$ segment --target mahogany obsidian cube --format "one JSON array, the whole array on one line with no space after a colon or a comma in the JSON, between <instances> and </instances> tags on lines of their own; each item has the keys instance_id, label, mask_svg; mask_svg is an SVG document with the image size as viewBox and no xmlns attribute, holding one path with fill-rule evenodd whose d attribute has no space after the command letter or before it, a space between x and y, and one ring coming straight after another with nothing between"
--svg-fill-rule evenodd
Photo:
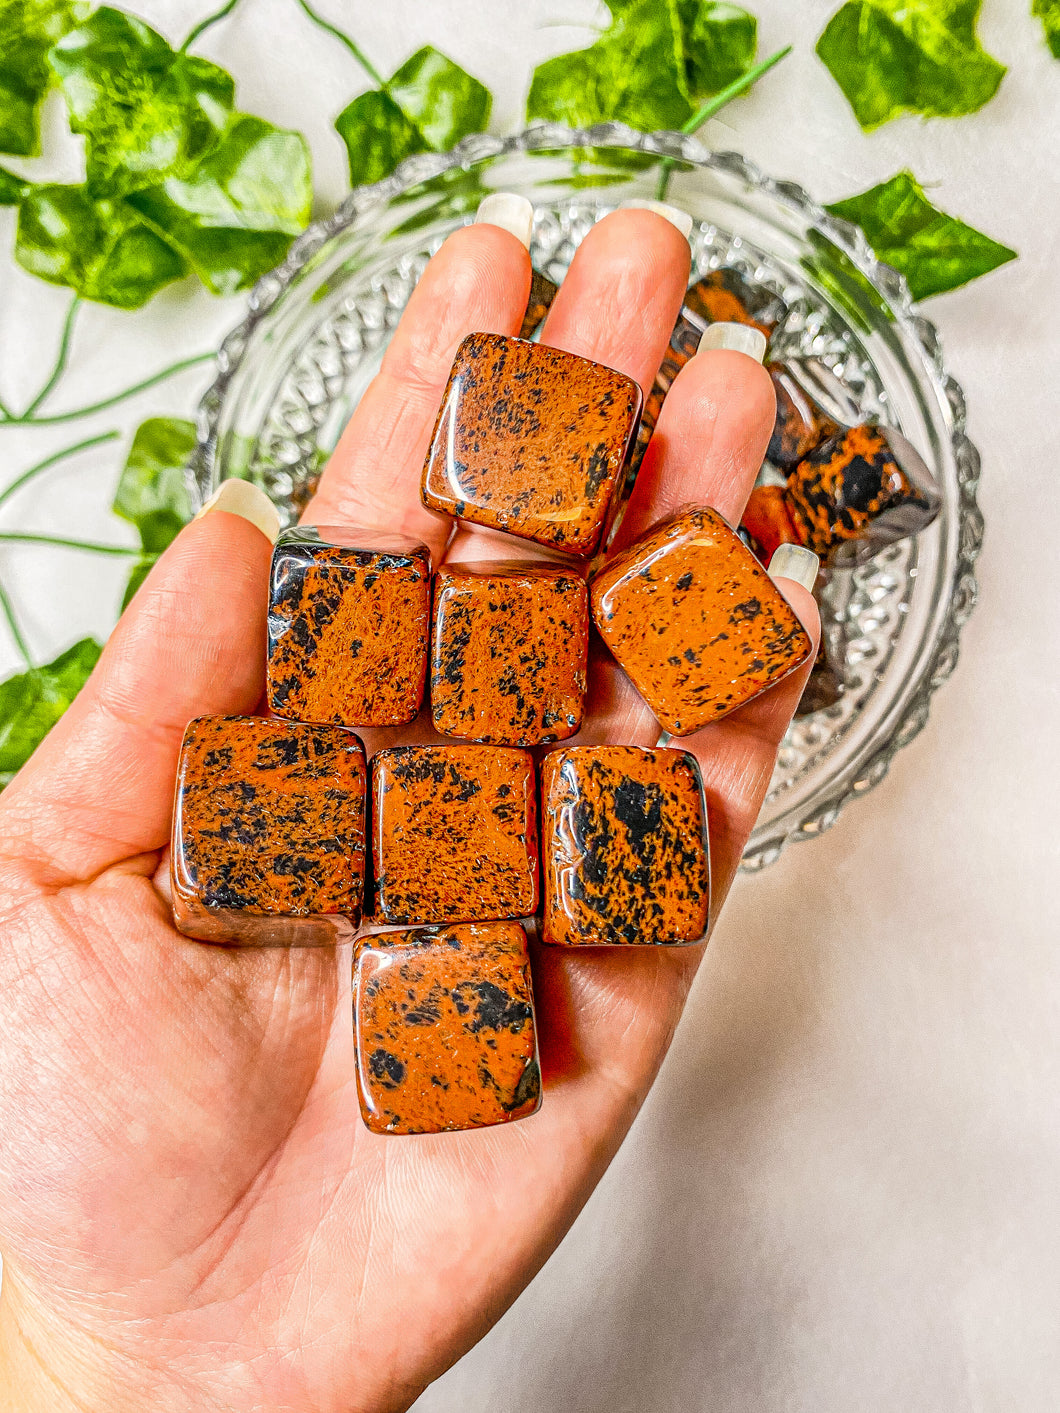
<instances>
[{"instance_id":1,"label":"mahogany obsidian cube","mask_svg":"<svg viewBox=\"0 0 1060 1413\"><path fill-rule=\"evenodd\" d=\"M185 733L178 768L171 852L172 905L178 930L200 940L248 945L323 945L347 940L360 922L364 889L366 764L362 743L354 733L337 727L244 716L210 716L191 721Z\"/></svg>"},{"instance_id":2,"label":"mahogany obsidian cube","mask_svg":"<svg viewBox=\"0 0 1060 1413\"><path fill-rule=\"evenodd\" d=\"M537 1053L533 996L525 932L516 922L493 922L378 933L359 941L354 976L354 1014L357 1079L362 1118L372 1132L395 1134L433 1133L506 1123L532 1114L540 1106L541 1080Z\"/></svg>"},{"instance_id":3,"label":"mahogany obsidian cube","mask_svg":"<svg viewBox=\"0 0 1060 1413\"><path fill-rule=\"evenodd\" d=\"M430 687L432 716L436 730L451 736L492 744L526 746L566 739L580 727L585 697L589 623L587 586L578 571L545 564L497 564L477 566L446 564L435 575Z\"/></svg>"},{"instance_id":4,"label":"mahogany obsidian cube","mask_svg":"<svg viewBox=\"0 0 1060 1413\"><path fill-rule=\"evenodd\" d=\"M538 858L536 782L533 760L528 751L478 745L393 747L380 751L372 761L372 849L376 916L390 923L438 923L516 919L534 914L538 901Z\"/></svg>"},{"instance_id":5,"label":"mahogany obsidian cube","mask_svg":"<svg viewBox=\"0 0 1060 1413\"><path fill-rule=\"evenodd\" d=\"M351 527L299 527L281 532L274 551L271 569L267 667L268 701L272 711L287 718L356 726L406 725L415 717L422 701L428 650L431 563L428 548L408 538Z\"/></svg>"},{"instance_id":6,"label":"mahogany obsidian cube","mask_svg":"<svg viewBox=\"0 0 1060 1413\"><path fill-rule=\"evenodd\" d=\"M456 355L424 467L422 497L428 508L530 539L554 549L583 557L597 549L637 426L642 400L639 385L628 376L567 352L498 334L476 333L465 338Z\"/></svg>"},{"instance_id":7,"label":"mahogany obsidian cube","mask_svg":"<svg viewBox=\"0 0 1060 1413\"><path fill-rule=\"evenodd\" d=\"M699 942L708 928L710 898L709 845L701 776L694 756L674 749L646 750L625 745L562 748L545 756L542 773L544 896L543 941L557 945L669 945Z\"/></svg>"},{"instance_id":8,"label":"mahogany obsidian cube","mask_svg":"<svg viewBox=\"0 0 1060 1413\"><path fill-rule=\"evenodd\" d=\"M809 635L753 554L715 510L691 507L674 515L610 561L595 578L590 591L593 616L601 637L666 731L675 736L689 735L754 698L804 662L814 650Z\"/></svg>"},{"instance_id":9,"label":"mahogany obsidian cube","mask_svg":"<svg viewBox=\"0 0 1060 1413\"><path fill-rule=\"evenodd\" d=\"M802 543L832 564L860 563L891 543L924 530L937 516L942 504L935 478L917 451L893 428L864 424L842 429L813 448L789 475L787 502Z\"/></svg>"}]
</instances>

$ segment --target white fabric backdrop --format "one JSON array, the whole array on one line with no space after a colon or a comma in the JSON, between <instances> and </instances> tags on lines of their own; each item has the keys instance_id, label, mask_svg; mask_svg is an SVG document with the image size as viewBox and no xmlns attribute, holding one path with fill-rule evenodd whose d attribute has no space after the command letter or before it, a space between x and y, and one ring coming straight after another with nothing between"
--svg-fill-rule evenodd
<instances>
[{"instance_id":1,"label":"white fabric backdrop","mask_svg":"<svg viewBox=\"0 0 1060 1413\"><path fill-rule=\"evenodd\" d=\"M670 1059L632 1136L564 1245L497 1329L419 1401L418 1413L743 1413L1052 1412L1060 1379L1060 848L1057 819L1060 612L1056 584L1060 151L1060 75L1023 0L985 0L981 39L1011 69L993 103L961 121L898 120L867 139L811 48L833 0L755 0L763 54L791 40L798 52L706 132L716 146L733 147L826 200L851 194L909 165L941 205L1019 250L1021 259L984 281L929 303L953 370L968 394L971 433L983 452L982 503L987 520L981 604L964 634L962 661L922 734L869 799L852 807L829 836L793 849L770 872L738 884L698 980ZM516 127L530 69L543 58L591 41L589 0L523 0L498 6L468 0L352 5L321 2L389 73L419 42L434 41L493 88L497 124ZM343 151L327 124L363 81L343 49L306 24L289 0L254 0L203 41L202 50L236 71L241 106L310 133L325 199L343 191ZM133 317L88 309L60 405L73 405L213 342L237 319L241 304L180 291ZM110 625L128 566L73 555L5 547L0 561L32 643L43 652ZM3 524L132 542L132 532L106 513L118 466L106 449L43 481L5 507ZM11 271L0 268L0 386L18 405L49 365L67 296ZM68 440L158 412L188 413L203 379L193 375L142 397L126 419L36 433L0 432L0 481ZM190 0L141 0L128 6L174 36L210 7ZM74 144L50 171L77 179ZM9 249L12 215L0 211L0 241ZM17 666L8 643L0 644L0 670Z\"/></svg>"}]
</instances>

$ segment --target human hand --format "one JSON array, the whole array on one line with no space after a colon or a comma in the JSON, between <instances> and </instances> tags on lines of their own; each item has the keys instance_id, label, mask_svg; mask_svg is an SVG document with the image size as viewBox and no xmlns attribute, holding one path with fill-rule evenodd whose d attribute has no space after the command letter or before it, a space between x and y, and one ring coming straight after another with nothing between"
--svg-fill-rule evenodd
<instances>
[{"instance_id":1,"label":"human hand","mask_svg":"<svg viewBox=\"0 0 1060 1413\"><path fill-rule=\"evenodd\" d=\"M176 757L186 722L197 714L254 712L262 699L269 541L247 518L214 510L189 525L161 559L124 616L83 693L0 800L0 1245L5 1261L0 1327L7 1407L23 1413L226 1410L344 1413L403 1409L497 1319L558 1243L620 1144L667 1050L702 948L534 949L533 961L545 1103L535 1117L498 1128L419 1138L376 1137L361 1125L355 1093L349 950L227 950L188 941L173 929L164 887ZM419 502L419 473L454 349L470 330L516 332L529 289L529 256L512 234L485 224L455 232L430 264L321 484L309 521L397 529L427 542L437 560L524 556L529 547L472 526L453 526ZM671 388L622 529L623 542L682 502L707 503L737 522L773 425L773 391L764 370L741 352L701 351ZM548 318L543 340L625 371L650 387L689 278L688 242L660 215L632 209L607 216L584 239ZM708 804L716 916L767 788L775 756L808 670L682 744L700 758ZM594 654L583 741L654 745L660 728L611 662ZM783 587L804 624L818 631L813 598L796 584ZM409 733L364 731L368 752Z\"/></svg>"}]
</instances>

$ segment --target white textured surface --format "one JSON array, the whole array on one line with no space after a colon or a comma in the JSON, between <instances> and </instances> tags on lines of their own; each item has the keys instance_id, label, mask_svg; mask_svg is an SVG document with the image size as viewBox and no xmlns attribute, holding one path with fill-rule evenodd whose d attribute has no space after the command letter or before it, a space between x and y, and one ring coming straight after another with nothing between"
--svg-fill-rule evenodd
<instances>
[{"instance_id":1,"label":"white textured surface","mask_svg":"<svg viewBox=\"0 0 1060 1413\"><path fill-rule=\"evenodd\" d=\"M744 1413L1053 1412L1060 1382L1060 847L1057 818L1060 609L1056 585L1060 252L1060 74L1022 0L985 0L981 38L1011 68L996 99L977 116L957 121L897 121L866 139L811 48L832 0L757 0L763 53L792 40L798 51L707 134L830 200L910 166L943 206L1021 251L1019 263L928 306L970 405L970 432L983 451L987 542L981 564L982 602L965 632L959 671L936 700L930 724L868 801L852 806L830 836L791 850L774 869L739 884L712 944L669 1061L632 1136L560 1251L493 1333L419 1401L418 1413ZM595 12L588 0L528 0L498 7L466 0L389 0L344 18L384 70L430 38L494 88L496 125L515 127L530 67L592 38L582 25L551 26L558 15L589 22ZM342 191L342 151L326 124L363 82L343 50L302 22L288 0L256 0L202 45L238 73L241 105L310 132L326 199ZM240 308L179 291L132 318L91 310L80 327L75 370L56 405L85 399L215 340ZM70 555L3 550L0 564L39 649L109 626L125 568ZM105 449L6 506L2 523L132 540L104 511L117 468ZM0 388L17 403L49 360L66 296L9 271L0 273ZM82 430L0 433L0 481ZM131 6L174 35L208 7L173 0ZM201 377L143 396L135 414L188 409Z\"/></svg>"}]
</instances>

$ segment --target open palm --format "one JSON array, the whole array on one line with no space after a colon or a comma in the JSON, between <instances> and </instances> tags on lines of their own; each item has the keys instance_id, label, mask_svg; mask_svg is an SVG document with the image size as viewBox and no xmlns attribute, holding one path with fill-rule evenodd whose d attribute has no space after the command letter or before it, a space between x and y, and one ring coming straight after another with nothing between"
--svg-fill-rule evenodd
<instances>
[{"instance_id":1,"label":"open palm","mask_svg":"<svg viewBox=\"0 0 1060 1413\"><path fill-rule=\"evenodd\" d=\"M84 693L3 796L0 811L0 1243L5 1263L0 1338L12 1409L283 1410L288 1413L402 1409L495 1321L559 1241L619 1145L665 1053L702 949L535 950L533 959L545 1094L541 1112L520 1124L459 1134L404 1139L368 1134L357 1115L350 999L350 951L227 950L190 942L173 931L163 881L177 751L186 721L201 713L254 711L263 691L268 540L238 515L211 512L189 526L161 560L121 621ZM526 557L526 545L450 522L421 506L417 483L438 402L456 346L469 330L517 331L531 276L527 252L506 230L479 224L454 233L430 264L308 512L310 522L404 530L451 558ZM688 281L688 244L667 220L640 210L610 214L583 241L549 316L543 339L652 383ZM682 502L708 503L737 520L773 424L773 390L761 367L741 353L700 353L674 383L622 531L625 540ZM805 677L803 673L688 743L701 759L708 802L716 903L724 896L770 777L775 753ZM580 740L654 745L659 729L613 665L599 657L590 664L590 707ZM809 594L784 586L804 622L817 626ZM403 733L365 732L369 752Z\"/></svg>"}]
</instances>

